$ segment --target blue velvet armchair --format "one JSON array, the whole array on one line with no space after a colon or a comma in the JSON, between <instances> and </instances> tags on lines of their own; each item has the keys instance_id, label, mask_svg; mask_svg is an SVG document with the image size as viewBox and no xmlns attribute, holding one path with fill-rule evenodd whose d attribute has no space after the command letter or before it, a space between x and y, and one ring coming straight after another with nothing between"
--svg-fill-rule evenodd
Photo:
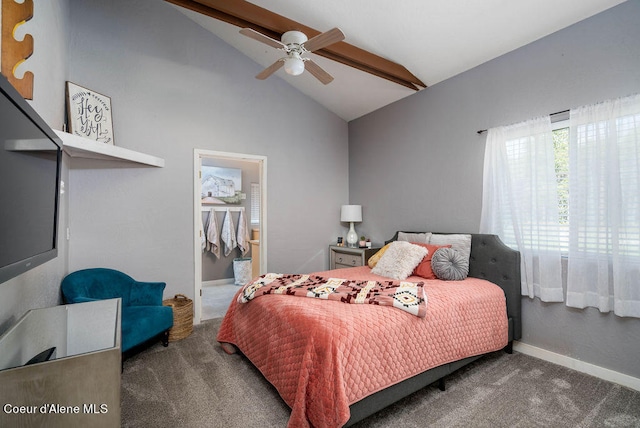
<instances>
[{"instance_id":1,"label":"blue velvet armchair","mask_svg":"<svg viewBox=\"0 0 640 428\"><path fill-rule=\"evenodd\" d=\"M162 305L163 291L166 285L164 282L140 282L117 270L102 268L92 268L77 271L68 275L63 279L61 287L63 296L66 303L76 303L115 298L122 298L122 305L121 324L122 328L121 343L121 352L125 353L135 347L157 337L162 337L164 346L168 346L168 333L173 324L173 311L171 307Z\"/></svg>"}]
</instances>

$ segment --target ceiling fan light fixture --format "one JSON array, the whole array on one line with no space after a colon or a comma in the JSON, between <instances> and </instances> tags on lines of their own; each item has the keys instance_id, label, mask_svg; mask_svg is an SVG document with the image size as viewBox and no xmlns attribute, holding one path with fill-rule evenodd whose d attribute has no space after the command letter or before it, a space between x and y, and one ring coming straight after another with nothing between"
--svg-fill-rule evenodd
<instances>
[{"instance_id":1,"label":"ceiling fan light fixture","mask_svg":"<svg viewBox=\"0 0 640 428\"><path fill-rule=\"evenodd\" d=\"M241 34L277 49L285 52L287 56L277 60L258 74L256 78L260 80L264 80L283 67L286 73L292 76L297 76L302 74L306 70L323 84L325 85L333 81L333 77L323 69L310 58L301 56L306 53L316 51L343 40L345 36L343 32L338 28L334 28L326 32L319 34L308 40L306 35L299 31L288 31L283 34L280 41L271 38L251 28L242 28L240 31Z\"/></svg>"},{"instance_id":2,"label":"ceiling fan light fixture","mask_svg":"<svg viewBox=\"0 0 640 428\"><path fill-rule=\"evenodd\" d=\"M304 61L298 56L292 56L284 60L284 68L286 73L293 76L297 76L303 73L305 68Z\"/></svg>"}]
</instances>

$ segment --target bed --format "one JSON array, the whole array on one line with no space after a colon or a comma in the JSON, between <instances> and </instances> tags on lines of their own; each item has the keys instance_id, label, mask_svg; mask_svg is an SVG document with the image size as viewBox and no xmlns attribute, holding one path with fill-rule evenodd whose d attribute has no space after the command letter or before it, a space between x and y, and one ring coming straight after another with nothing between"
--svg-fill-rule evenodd
<instances>
[{"instance_id":1,"label":"bed","mask_svg":"<svg viewBox=\"0 0 640 428\"><path fill-rule=\"evenodd\" d=\"M292 411L288 427L330 427L349 426L426 386L437 382L442 390L446 376L485 354L502 349L511 353L513 340L521 338L520 291L520 254L504 245L496 235L472 234L467 278L462 281L446 281L410 276L404 281L424 289L426 312L412 313L382 304L366 305L272 294L258 297L244 303L239 302L247 286L238 292L222 322L217 339L228 353L240 350L276 389ZM399 287L399 282L375 275L368 266L313 273L311 278L337 278ZM400 234L416 234L420 232L397 232L387 243L395 242Z\"/></svg>"}]
</instances>

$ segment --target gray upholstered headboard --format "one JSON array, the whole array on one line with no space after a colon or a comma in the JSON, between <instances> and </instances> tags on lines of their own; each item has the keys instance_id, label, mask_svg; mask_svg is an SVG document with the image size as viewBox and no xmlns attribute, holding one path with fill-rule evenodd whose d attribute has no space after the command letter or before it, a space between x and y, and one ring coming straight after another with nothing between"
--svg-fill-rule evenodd
<instances>
[{"instance_id":1,"label":"gray upholstered headboard","mask_svg":"<svg viewBox=\"0 0 640 428\"><path fill-rule=\"evenodd\" d=\"M521 320L521 286L520 263L520 253L505 245L497 235L485 234L472 234L470 259L469 276L485 279L498 285L504 290L507 304L507 312L509 319L509 340L520 340L522 331ZM393 237L386 243L397 240L398 232ZM422 232L406 232L410 233L424 233Z\"/></svg>"}]
</instances>

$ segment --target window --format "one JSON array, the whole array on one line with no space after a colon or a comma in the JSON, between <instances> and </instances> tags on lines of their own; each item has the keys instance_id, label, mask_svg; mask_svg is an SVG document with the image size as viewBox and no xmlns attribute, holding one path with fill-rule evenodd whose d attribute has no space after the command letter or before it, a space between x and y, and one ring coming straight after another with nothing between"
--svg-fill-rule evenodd
<instances>
[{"instance_id":1,"label":"window","mask_svg":"<svg viewBox=\"0 0 640 428\"><path fill-rule=\"evenodd\" d=\"M260 222L260 202L261 198L260 183L251 183L251 190L250 211L251 209L250 221L252 225L258 225Z\"/></svg>"},{"instance_id":2,"label":"window","mask_svg":"<svg viewBox=\"0 0 640 428\"><path fill-rule=\"evenodd\" d=\"M507 245L518 249L521 253L522 293L532 298L537 297L546 302L563 301L561 254L558 242L560 231L558 203L558 182L554 166L555 157L550 116L535 118L519 124L489 129L486 142L483 190L483 199L480 232L498 234Z\"/></svg>"},{"instance_id":3,"label":"window","mask_svg":"<svg viewBox=\"0 0 640 428\"><path fill-rule=\"evenodd\" d=\"M574 203L573 212L574 224L580 212L579 234L574 241L576 250L585 253L595 253L605 255L616 253L637 259L640 255L640 196L638 191L640 184L640 113L631 113L607 119L591 119L574 127L571 132L572 148L575 152L571 157L572 167L575 172L572 177L571 187L576 194L574 199L580 197L581 203Z\"/></svg>"},{"instance_id":4,"label":"window","mask_svg":"<svg viewBox=\"0 0 640 428\"><path fill-rule=\"evenodd\" d=\"M552 123L553 127L554 164L557 185L558 205L558 215L559 231L558 240L561 250L565 255L568 251L569 239L569 125L568 120Z\"/></svg>"},{"instance_id":5,"label":"window","mask_svg":"<svg viewBox=\"0 0 640 428\"><path fill-rule=\"evenodd\" d=\"M563 255L568 254L569 242L570 208L569 145L570 135L569 120L562 120L552 124L554 153L554 167L557 185L558 203L558 222L560 226L558 238ZM629 180L637 182L636 170L632 165L636 148L634 137L635 129L631 129L634 125L634 118L636 123L640 118L624 117L618 119L619 153L621 172L620 178L623 183ZM622 252L629 255L640 256L640 242L634 239L628 240L622 239L620 243ZM608 249L599 244L585 242L584 250L592 252L600 252L609 253ZM630 233L624 235L638 236L638 225L631 226ZM632 211L625 212L627 216L638 216ZM633 220L626 223L633 224Z\"/></svg>"},{"instance_id":6,"label":"window","mask_svg":"<svg viewBox=\"0 0 640 428\"><path fill-rule=\"evenodd\" d=\"M596 307L602 312L614 311L617 315L640 317L640 197L640 94L591 105L570 109L569 126L552 117L539 117L517 124L489 129L487 136L483 189L483 206L480 231L484 233L496 233L509 245L515 246L521 252L523 292L531 297L538 296L544 301L562 301L561 254L569 259L566 272L566 305L577 308Z\"/></svg>"}]
</instances>

